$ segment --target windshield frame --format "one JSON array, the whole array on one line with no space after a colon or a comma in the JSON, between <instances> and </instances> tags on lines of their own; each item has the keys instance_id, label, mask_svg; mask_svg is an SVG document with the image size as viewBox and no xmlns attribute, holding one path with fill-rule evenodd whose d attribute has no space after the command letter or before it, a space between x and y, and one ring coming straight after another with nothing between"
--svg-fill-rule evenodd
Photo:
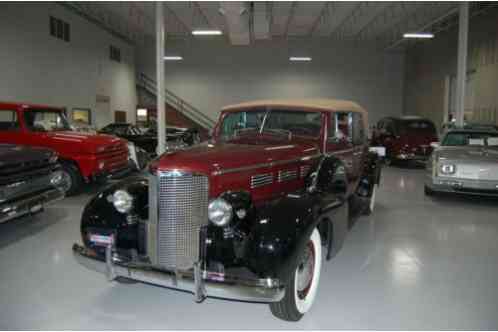
<instances>
[{"instance_id":1,"label":"windshield frame","mask_svg":"<svg viewBox=\"0 0 498 332\"><path fill-rule=\"evenodd\" d=\"M65 113L61 110L57 109L45 108L28 108L23 111L22 117L23 115L23 122L26 129L31 132L48 133L52 132L69 131L74 131L69 122L67 118ZM31 113L50 113L57 114L61 120L63 127L57 129L45 130L34 130L33 126L28 125L27 115Z\"/></svg>"},{"instance_id":2,"label":"windshield frame","mask_svg":"<svg viewBox=\"0 0 498 332\"><path fill-rule=\"evenodd\" d=\"M324 112L320 110L299 110L279 108L262 107L260 108L255 108L235 110L235 111L222 112L214 137L220 140L231 140L242 137L233 135L230 136L222 135L223 125L227 117L233 114L236 114L244 112L256 112L264 113L261 123L258 128L243 128L250 132L255 132L259 135L266 133L273 135L279 135L278 132L289 132L285 136L291 139L295 137L312 140L321 140L323 135L323 128L325 119ZM271 112L279 112L312 113L320 115L320 128L318 134L315 136L295 134L288 130L282 128L281 130L277 128L266 128L269 116L271 115Z\"/></svg>"}]
</instances>

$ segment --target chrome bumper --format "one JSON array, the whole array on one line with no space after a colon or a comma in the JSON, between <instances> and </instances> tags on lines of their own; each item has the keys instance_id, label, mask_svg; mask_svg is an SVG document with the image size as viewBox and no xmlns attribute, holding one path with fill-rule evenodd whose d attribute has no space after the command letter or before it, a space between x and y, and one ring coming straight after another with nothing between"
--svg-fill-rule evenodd
<instances>
[{"instance_id":1,"label":"chrome bumper","mask_svg":"<svg viewBox=\"0 0 498 332\"><path fill-rule=\"evenodd\" d=\"M73 252L76 259L80 264L92 270L105 274L109 280L113 280L118 277L123 277L164 287L186 291L193 293L197 302L201 302L206 297L212 297L253 302L261 302L266 303L279 301L283 298L285 290L275 279L259 279L252 285L235 282L223 282L210 280L206 279L206 274L197 263L194 267L194 272L189 274L178 276L174 273L155 269L151 266L130 264L121 262L113 255L111 247L106 247L106 256L105 261L99 258L97 254L92 250L77 244L73 244Z\"/></svg>"},{"instance_id":2,"label":"chrome bumper","mask_svg":"<svg viewBox=\"0 0 498 332\"><path fill-rule=\"evenodd\" d=\"M38 194L29 197L14 201L6 203L0 203L0 223L19 217L23 215L32 213L33 214L38 212L42 210L44 206L61 199L64 198L64 193L61 189L53 188Z\"/></svg>"},{"instance_id":3,"label":"chrome bumper","mask_svg":"<svg viewBox=\"0 0 498 332\"><path fill-rule=\"evenodd\" d=\"M465 179L460 178L442 177L438 177L426 176L426 186L432 190L438 192L458 193L463 194L485 196L494 196L498 197L498 181Z\"/></svg>"}]
</instances>

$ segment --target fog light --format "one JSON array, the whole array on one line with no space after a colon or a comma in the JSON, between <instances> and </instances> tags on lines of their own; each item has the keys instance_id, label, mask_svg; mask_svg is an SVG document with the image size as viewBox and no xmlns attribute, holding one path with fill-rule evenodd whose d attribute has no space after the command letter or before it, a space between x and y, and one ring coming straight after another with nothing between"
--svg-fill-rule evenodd
<instances>
[{"instance_id":1,"label":"fog light","mask_svg":"<svg viewBox=\"0 0 498 332\"><path fill-rule=\"evenodd\" d=\"M99 170L100 170L104 169L105 165L105 162L104 161L100 161L98 164L98 166Z\"/></svg>"}]
</instances>

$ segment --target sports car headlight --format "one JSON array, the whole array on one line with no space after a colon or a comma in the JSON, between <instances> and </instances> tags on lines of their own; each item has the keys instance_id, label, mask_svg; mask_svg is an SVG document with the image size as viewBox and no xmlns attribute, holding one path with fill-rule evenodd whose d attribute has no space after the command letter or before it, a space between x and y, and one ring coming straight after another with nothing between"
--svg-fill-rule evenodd
<instances>
[{"instance_id":1,"label":"sports car headlight","mask_svg":"<svg viewBox=\"0 0 498 332\"><path fill-rule=\"evenodd\" d=\"M225 226L229 223L233 215L233 211L232 207L228 202L221 198L218 198L212 201L211 201L208 207L208 219L215 225L220 227Z\"/></svg>"},{"instance_id":2,"label":"sports car headlight","mask_svg":"<svg viewBox=\"0 0 498 332\"><path fill-rule=\"evenodd\" d=\"M113 204L116 210L121 213L126 213L130 211L133 205L133 198L127 191L123 190L117 190L113 195Z\"/></svg>"},{"instance_id":3,"label":"sports car headlight","mask_svg":"<svg viewBox=\"0 0 498 332\"><path fill-rule=\"evenodd\" d=\"M440 166L440 170L441 174L448 175L454 174L456 170L456 166L453 164L441 164Z\"/></svg>"}]
</instances>

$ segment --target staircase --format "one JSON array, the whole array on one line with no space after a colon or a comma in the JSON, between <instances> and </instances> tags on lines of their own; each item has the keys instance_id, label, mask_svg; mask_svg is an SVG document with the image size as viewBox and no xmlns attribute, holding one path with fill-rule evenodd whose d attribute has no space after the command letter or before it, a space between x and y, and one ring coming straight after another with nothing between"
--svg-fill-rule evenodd
<instances>
[{"instance_id":1,"label":"staircase","mask_svg":"<svg viewBox=\"0 0 498 332\"><path fill-rule=\"evenodd\" d=\"M187 102L170 91L165 88L166 113L166 117L168 125L196 127L206 133L213 128L216 122L204 114L199 110ZM139 102L140 106L146 107L149 109L156 109L157 105L157 86L155 81L142 73L138 73L136 81Z\"/></svg>"}]
</instances>

